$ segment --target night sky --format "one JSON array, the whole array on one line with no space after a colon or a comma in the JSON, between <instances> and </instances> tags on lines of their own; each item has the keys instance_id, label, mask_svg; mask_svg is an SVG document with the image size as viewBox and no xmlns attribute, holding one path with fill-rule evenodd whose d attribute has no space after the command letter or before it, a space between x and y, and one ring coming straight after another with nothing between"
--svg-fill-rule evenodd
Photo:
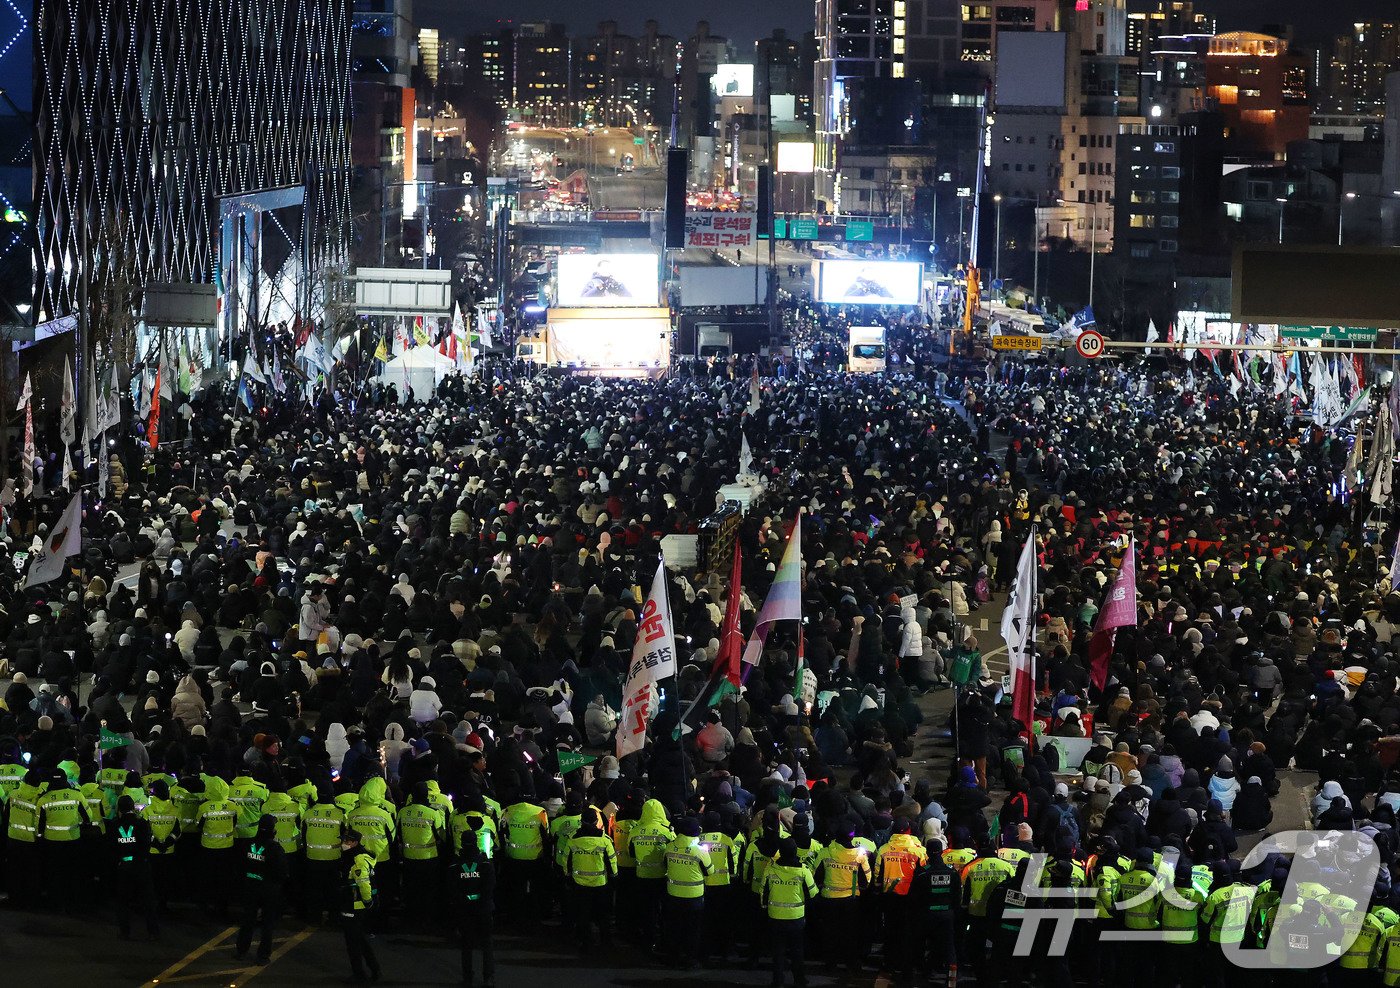
<instances>
[{"instance_id":1,"label":"night sky","mask_svg":"<svg viewBox=\"0 0 1400 988\"><path fill-rule=\"evenodd\" d=\"M649 10L665 31L685 39L701 17L709 20L712 32L746 44L770 33L774 27L783 27L796 36L812 28L814 4L811 0L664 0L619 4L616 0L415 0L415 16L421 26L436 26L448 32L468 33L489 30L496 19L563 21L573 33L591 34L600 20L616 19L623 33L638 35ZM1251 29L1270 23L1293 23L1300 44L1325 44L1352 21L1400 17L1396 0L1347 0L1341 3L1320 3L1316 0L1197 0L1198 8L1216 14L1220 30ZM1130 10L1156 8L1150 0L1129 0Z\"/></svg>"}]
</instances>

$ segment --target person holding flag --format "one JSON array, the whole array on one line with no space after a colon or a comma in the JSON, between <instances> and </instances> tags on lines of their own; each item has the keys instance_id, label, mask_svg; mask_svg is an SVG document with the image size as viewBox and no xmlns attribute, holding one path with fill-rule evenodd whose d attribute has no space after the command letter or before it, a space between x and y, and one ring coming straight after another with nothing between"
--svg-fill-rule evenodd
<instances>
[{"instance_id":1,"label":"person holding flag","mask_svg":"<svg viewBox=\"0 0 1400 988\"><path fill-rule=\"evenodd\" d=\"M674 634L667 592L667 575L664 560L659 564L637 628L637 634L625 687L623 716L616 733L616 754L619 760L645 747L648 726L655 715L658 698L657 683L676 674Z\"/></svg>"},{"instance_id":2,"label":"person holding flag","mask_svg":"<svg viewBox=\"0 0 1400 988\"><path fill-rule=\"evenodd\" d=\"M1036 675L1035 629L1036 625L1038 560L1036 552L1037 531L1032 527L1020 556L1009 599L1002 617L1001 634L1007 645L1011 675L1013 700L1012 713L1030 736L1034 722ZM974 759L979 784L985 787L985 757Z\"/></svg>"},{"instance_id":3,"label":"person holding flag","mask_svg":"<svg viewBox=\"0 0 1400 988\"><path fill-rule=\"evenodd\" d=\"M1130 537L1116 578L1102 608L1099 612L1089 646L1091 685L1101 693L1106 687L1117 629L1121 627L1136 627L1137 621L1135 541Z\"/></svg>"}]
</instances>

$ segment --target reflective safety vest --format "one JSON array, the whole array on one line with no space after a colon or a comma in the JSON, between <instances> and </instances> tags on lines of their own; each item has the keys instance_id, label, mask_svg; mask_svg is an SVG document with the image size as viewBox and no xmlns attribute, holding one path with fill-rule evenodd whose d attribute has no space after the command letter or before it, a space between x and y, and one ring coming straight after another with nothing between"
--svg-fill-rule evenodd
<instances>
[{"instance_id":1,"label":"reflective safety vest","mask_svg":"<svg viewBox=\"0 0 1400 988\"><path fill-rule=\"evenodd\" d=\"M448 822L452 840L454 857L460 854L464 835L473 831L470 822L473 818L483 821L481 827L476 831L478 844L487 859L494 859L499 845L498 825L491 815L477 811L458 811L453 814Z\"/></svg>"},{"instance_id":2,"label":"reflective safety vest","mask_svg":"<svg viewBox=\"0 0 1400 988\"><path fill-rule=\"evenodd\" d=\"M1158 909L1158 900L1161 890L1161 883L1155 873L1141 868L1134 868L1119 879L1117 895L1115 903L1119 911L1123 913L1125 926L1133 930L1154 930L1159 928Z\"/></svg>"},{"instance_id":3,"label":"reflective safety vest","mask_svg":"<svg viewBox=\"0 0 1400 988\"><path fill-rule=\"evenodd\" d=\"M1340 967L1352 970L1378 970L1384 941L1388 930L1400 922L1400 918L1394 911L1378 905L1362 917L1354 940L1341 956Z\"/></svg>"},{"instance_id":4,"label":"reflective safety vest","mask_svg":"<svg viewBox=\"0 0 1400 988\"><path fill-rule=\"evenodd\" d=\"M607 836L574 836L568 842L565 849L564 870L571 877L575 884L584 887L603 887L617 871L617 852L612 842Z\"/></svg>"},{"instance_id":5,"label":"reflective safety vest","mask_svg":"<svg viewBox=\"0 0 1400 988\"><path fill-rule=\"evenodd\" d=\"M230 783L228 798L237 808L236 836L240 839L250 839L256 834L259 819L263 812L263 807L269 796L269 791L266 786L249 777L239 776Z\"/></svg>"},{"instance_id":6,"label":"reflective safety vest","mask_svg":"<svg viewBox=\"0 0 1400 988\"><path fill-rule=\"evenodd\" d=\"M116 768L111 767L100 769L96 774L96 781L106 796L109 812L114 812L118 796L125 787L128 771L124 768Z\"/></svg>"},{"instance_id":7,"label":"reflective safety vest","mask_svg":"<svg viewBox=\"0 0 1400 988\"><path fill-rule=\"evenodd\" d=\"M503 841L507 857L514 860L535 861L544 854L544 836L548 828L547 815L541 806L521 801L506 808L502 821Z\"/></svg>"},{"instance_id":8,"label":"reflective safety vest","mask_svg":"<svg viewBox=\"0 0 1400 988\"><path fill-rule=\"evenodd\" d=\"M878 852L875 869L876 879L884 891L902 895L907 895L915 871L927 862L927 853L921 843L911 835L899 834L892 837Z\"/></svg>"},{"instance_id":9,"label":"reflective safety vest","mask_svg":"<svg viewBox=\"0 0 1400 988\"><path fill-rule=\"evenodd\" d=\"M815 876L818 863L826 851L825 846L812 839L806 848L799 846L797 849L799 862Z\"/></svg>"},{"instance_id":10,"label":"reflective safety vest","mask_svg":"<svg viewBox=\"0 0 1400 988\"><path fill-rule=\"evenodd\" d=\"M393 815L385 808L373 803L365 802L358 802L355 808L345 816L346 827L361 832L364 851L374 855L376 864L381 864L389 859L390 846L395 836L395 823Z\"/></svg>"},{"instance_id":11,"label":"reflective safety vest","mask_svg":"<svg viewBox=\"0 0 1400 988\"><path fill-rule=\"evenodd\" d=\"M703 897L706 877L713 869L711 855L701 844L699 838L681 835L676 837L665 846L664 854L667 894L672 897L689 899Z\"/></svg>"},{"instance_id":12,"label":"reflective safety vest","mask_svg":"<svg viewBox=\"0 0 1400 988\"><path fill-rule=\"evenodd\" d=\"M238 810L230 800L208 801L201 804L197 817L197 823L201 828L201 847L218 850L232 848L234 844Z\"/></svg>"},{"instance_id":13,"label":"reflective safety vest","mask_svg":"<svg viewBox=\"0 0 1400 988\"><path fill-rule=\"evenodd\" d=\"M405 860L435 860L439 855L439 846L445 832L445 824L441 811L431 806L413 803L405 806L398 813L398 830Z\"/></svg>"},{"instance_id":14,"label":"reflective safety vest","mask_svg":"<svg viewBox=\"0 0 1400 988\"><path fill-rule=\"evenodd\" d=\"M557 868L563 869L569 841L580 827L582 817L578 814L557 816L550 824L549 828L553 850L553 859Z\"/></svg>"},{"instance_id":15,"label":"reflective safety vest","mask_svg":"<svg viewBox=\"0 0 1400 988\"><path fill-rule=\"evenodd\" d=\"M29 768L20 762L0 764L0 803L6 802L11 794L18 789Z\"/></svg>"},{"instance_id":16,"label":"reflective safety vest","mask_svg":"<svg viewBox=\"0 0 1400 988\"><path fill-rule=\"evenodd\" d=\"M154 855L161 855L174 853L178 820L175 805L168 800L152 799L141 812L142 819L146 820L152 831L152 844L149 852Z\"/></svg>"},{"instance_id":17,"label":"reflective safety vest","mask_svg":"<svg viewBox=\"0 0 1400 988\"><path fill-rule=\"evenodd\" d=\"M52 842L70 842L80 840L82 823L91 820L81 793L73 789L49 790L37 800L40 834L44 840Z\"/></svg>"},{"instance_id":18,"label":"reflective safety vest","mask_svg":"<svg viewBox=\"0 0 1400 988\"><path fill-rule=\"evenodd\" d=\"M8 798L8 818L7 835L9 839L32 844L37 840L38 801L45 791L46 784L37 787L26 783L21 783Z\"/></svg>"},{"instance_id":19,"label":"reflective safety vest","mask_svg":"<svg viewBox=\"0 0 1400 988\"><path fill-rule=\"evenodd\" d=\"M705 848L710 854L713 867L704 880L707 886L716 887L731 885L738 869L740 860L740 846L730 835L720 832L701 833L700 840Z\"/></svg>"},{"instance_id":20,"label":"reflective safety vest","mask_svg":"<svg viewBox=\"0 0 1400 988\"><path fill-rule=\"evenodd\" d=\"M366 853L357 853L346 873L346 882L345 889L347 902L344 908L348 912L360 912L370 908L374 900L374 891L373 882L375 866L374 858Z\"/></svg>"},{"instance_id":21,"label":"reflective safety vest","mask_svg":"<svg viewBox=\"0 0 1400 988\"><path fill-rule=\"evenodd\" d=\"M305 853L307 861L330 862L339 861L342 855L341 844L344 828L344 812L333 803L317 803L307 809L302 819L302 830Z\"/></svg>"},{"instance_id":22,"label":"reflective safety vest","mask_svg":"<svg viewBox=\"0 0 1400 988\"><path fill-rule=\"evenodd\" d=\"M1380 947L1381 955L1381 969L1383 977L1383 982L1386 988L1397 988L1400 984L1400 923L1396 923L1387 933Z\"/></svg>"},{"instance_id":23,"label":"reflective safety vest","mask_svg":"<svg viewBox=\"0 0 1400 988\"><path fill-rule=\"evenodd\" d=\"M974 848L963 848L950 848L942 853L942 860L959 872L978 857Z\"/></svg>"},{"instance_id":24,"label":"reflective safety vest","mask_svg":"<svg viewBox=\"0 0 1400 988\"><path fill-rule=\"evenodd\" d=\"M750 888L754 894L761 894L767 870L771 865L773 859L761 850L758 840L753 840L745 849L744 872L748 877Z\"/></svg>"},{"instance_id":25,"label":"reflective safety vest","mask_svg":"<svg viewBox=\"0 0 1400 988\"><path fill-rule=\"evenodd\" d=\"M1237 944L1243 941L1250 914L1255 888L1240 882L1214 890L1206 900L1203 917L1210 925L1210 942Z\"/></svg>"},{"instance_id":26,"label":"reflective safety vest","mask_svg":"<svg viewBox=\"0 0 1400 988\"><path fill-rule=\"evenodd\" d=\"M805 904L807 900L816 897L818 891L810 872L804 867L770 863L765 872L761 894L761 903L766 909L769 919L798 920L805 918Z\"/></svg>"},{"instance_id":27,"label":"reflective safety vest","mask_svg":"<svg viewBox=\"0 0 1400 988\"><path fill-rule=\"evenodd\" d=\"M274 837L285 853L290 855L298 852L301 848L301 818L302 808L289 793L275 792L270 794L263 807L263 812L273 817L275 821Z\"/></svg>"},{"instance_id":28,"label":"reflective safety vest","mask_svg":"<svg viewBox=\"0 0 1400 988\"><path fill-rule=\"evenodd\" d=\"M632 855L630 845L632 831L641 824L639 819L619 819L614 822L613 831L613 837L619 868L628 869L636 869L637 861Z\"/></svg>"},{"instance_id":29,"label":"reflective safety vest","mask_svg":"<svg viewBox=\"0 0 1400 988\"><path fill-rule=\"evenodd\" d=\"M135 835L136 829L133 825L118 823L115 828L117 849L117 856L116 860L118 865L130 865L135 863L138 842Z\"/></svg>"},{"instance_id":30,"label":"reflective safety vest","mask_svg":"<svg viewBox=\"0 0 1400 988\"><path fill-rule=\"evenodd\" d=\"M1206 896L1193 883L1185 887L1173 886L1163 889L1161 895L1160 922L1164 940L1173 944L1193 944L1199 941L1199 923Z\"/></svg>"},{"instance_id":31,"label":"reflective safety vest","mask_svg":"<svg viewBox=\"0 0 1400 988\"><path fill-rule=\"evenodd\" d=\"M660 879L664 877L666 865L664 855L667 844L675 837L669 825L640 823L632 830L631 851L637 862L637 877L643 879Z\"/></svg>"},{"instance_id":32,"label":"reflective safety vest","mask_svg":"<svg viewBox=\"0 0 1400 988\"><path fill-rule=\"evenodd\" d=\"M1010 863L994 856L976 858L972 863L965 867L961 875L963 887L964 902L971 917L986 918L988 903L992 892L1003 882L1015 876L1015 868Z\"/></svg>"},{"instance_id":33,"label":"reflective safety vest","mask_svg":"<svg viewBox=\"0 0 1400 988\"><path fill-rule=\"evenodd\" d=\"M89 782L81 784L78 788L86 805L89 816L96 820L99 831L105 832L105 821L104 816L107 812L106 794L96 782Z\"/></svg>"},{"instance_id":34,"label":"reflective safety vest","mask_svg":"<svg viewBox=\"0 0 1400 988\"><path fill-rule=\"evenodd\" d=\"M315 786L310 782L303 782L287 790L287 795L298 804L300 810L303 815L312 804L315 793Z\"/></svg>"},{"instance_id":35,"label":"reflective safety vest","mask_svg":"<svg viewBox=\"0 0 1400 988\"><path fill-rule=\"evenodd\" d=\"M177 785L171 788L171 800L175 806L180 835L193 834L197 827L199 810L205 799L203 792L191 790L182 785Z\"/></svg>"},{"instance_id":36,"label":"reflective safety vest","mask_svg":"<svg viewBox=\"0 0 1400 988\"><path fill-rule=\"evenodd\" d=\"M854 847L848 848L834 841L826 849L820 861L821 886L820 893L823 899L843 899L859 896L861 892L861 877L867 887L872 880L872 871L868 854L864 848Z\"/></svg>"},{"instance_id":37,"label":"reflective safety vest","mask_svg":"<svg viewBox=\"0 0 1400 988\"><path fill-rule=\"evenodd\" d=\"M1010 863L1014 866L1019 864L1020 861L1030 857L1030 852L1020 848L1001 848L996 851L996 855L1000 858Z\"/></svg>"}]
</instances>

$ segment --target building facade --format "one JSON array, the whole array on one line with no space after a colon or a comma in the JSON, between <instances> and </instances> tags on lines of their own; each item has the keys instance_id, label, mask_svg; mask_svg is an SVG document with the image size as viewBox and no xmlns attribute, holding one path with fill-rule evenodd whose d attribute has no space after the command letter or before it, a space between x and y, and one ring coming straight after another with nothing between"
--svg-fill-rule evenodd
<instances>
[{"instance_id":1,"label":"building facade","mask_svg":"<svg viewBox=\"0 0 1400 988\"><path fill-rule=\"evenodd\" d=\"M1206 60L1206 92L1224 116L1227 141L1233 154L1243 157L1282 159L1290 142L1307 139L1310 115L1307 58L1282 38L1253 32L1229 32L1212 38Z\"/></svg>"},{"instance_id":2,"label":"building facade","mask_svg":"<svg viewBox=\"0 0 1400 988\"><path fill-rule=\"evenodd\" d=\"M346 0L215 0L202 4L179 4L165 0L128 0L96 7L38 0L34 25L36 54L47 68L34 79L36 240L34 296L39 320L77 312L84 291L91 306L118 282L130 289L151 282L217 283L228 297L241 283L254 293L268 279L275 293L287 295L284 279L307 282L346 258L349 209L350 9ZM285 264L269 272L269 258L285 255ZM270 236L299 243L262 243ZM276 222L259 222L275 208Z\"/></svg>"}]
</instances>

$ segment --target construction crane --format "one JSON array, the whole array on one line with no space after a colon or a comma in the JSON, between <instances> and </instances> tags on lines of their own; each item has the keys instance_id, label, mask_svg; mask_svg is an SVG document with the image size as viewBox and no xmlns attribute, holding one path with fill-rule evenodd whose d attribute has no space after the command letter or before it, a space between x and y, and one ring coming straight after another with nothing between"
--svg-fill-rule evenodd
<instances>
[{"instance_id":1,"label":"construction crane","mask_svg":"<svg viewBox=\"0 0 1400 988\"><path fill-rule=\"evenodd\" d=\"M970 334L973 328L974 316L980 300L980 272L978 261L981 198L990 151L990 131L993 118L991 111L991 85L988 81L984 93L979 122L978 149L973 196L973 213L966 279L965 307L963 321L964 332Z\"/></svg>"}]
</instances>

